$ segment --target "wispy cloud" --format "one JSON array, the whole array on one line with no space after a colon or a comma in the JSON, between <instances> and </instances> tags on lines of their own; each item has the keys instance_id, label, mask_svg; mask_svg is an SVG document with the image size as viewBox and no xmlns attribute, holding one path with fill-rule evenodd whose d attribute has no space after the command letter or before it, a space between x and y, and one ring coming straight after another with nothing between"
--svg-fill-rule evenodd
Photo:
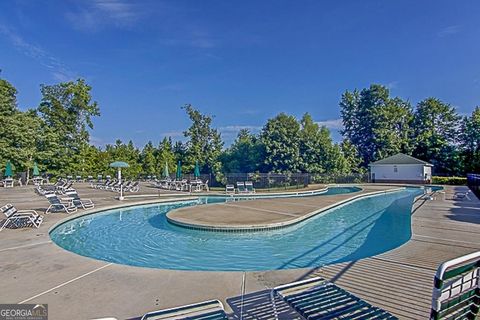
<instances>
[{"instance_id":1,"label":"wispy cloud","mask_svg":"<svg viewBox=\"0 0 480 320\"><path fill-rule=\"evenodd\" d=\"M183 138L184 136L183 131L167 131L169 132L165 132L161 133L161 136L166 137L179 138Z\"/></svg>"},{"instance_id":2,"label":"wispy cloud","mask_svg":"<svg viewBox=\"0 0 480 320\"><path fill-rule=\"evenodd\" d=\"M79 30L92 32L97 31L103 27L111 26L123 28L130 27L139 19L143 12L137 4L123 0L90 0L80 2L77 7L66 13L66 17L73 27Z\"/></svg>"},{"instance_id":3,"label":"wispy cloud","mask_svg":"<svg viewBox=\"0 0 480 320\"><path fill-rule=\"evenodd\" d=\"M218 40L213 37L210 33L198 27L192 25L186 24L183 28L185 30L178 30L173 33L171 37L163 37L159 39L159 43L164 46L180 46L191 47L201 49L208 49L213 48L218 46ZM213 58L218 58L217 56L213 56Z\"/></svg>"},{"instance_id":4,"label":"wispy cloud","mask_svg":"<svg viewBox=\"0 0 480 320\"><path fill-rule=\"evenodd\" d=\"M388 85L386 85L388 89L394 89L398 87L399 81L392 81L388 83L386 84Z\"/></svg>"},{"instance_id":5,"label":"wispy cloud","mask_svg":"<svg viewBox=\"0 0 480 320\"><path fill-rule=\"evenodd\" d=\"M330 120L318 121L316 122L318 125L328 127L326 128L331 129L338 130L343 129L343 126L342 119L332 119Z\"/></svg>"},{"instance_id":6,"label":"wispy cloud","mask_svg":"<svg viewBox=\"0 0 480 320\"><path fill-rule=\"evenodd\" d=\"M447 27L446 27L439 31L437 34L438 37L444 37L456 34L460 32L461 28L461 26L459 25L452 25Z\"/></svg>"},{"instance_id":7,"label":"wispy cloud","mask_svg":"<svg viewBox=\"0 0 480 320\"><path fill-rule=\"evenodd\" d=\"M10 28L0 23L0 34L7 38L16 49L24 55L37 61L41 65L49 69L53 78L57 81L67 81L72 80L77 77L76 73L72 71L62 62L38 45L28 42L20 35Z\"/></svg>"}]
</instances>

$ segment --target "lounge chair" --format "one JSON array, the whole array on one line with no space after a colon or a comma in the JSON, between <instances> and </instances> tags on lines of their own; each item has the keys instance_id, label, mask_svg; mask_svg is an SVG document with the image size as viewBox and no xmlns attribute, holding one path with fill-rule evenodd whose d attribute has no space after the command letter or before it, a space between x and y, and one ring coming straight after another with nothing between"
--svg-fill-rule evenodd
<instances>
[{"instance_id":1,"label":"lounge chair","mask_svg":"<svg viewBox=\"0 0 480 320\"><path fill-rule=\"evenodd\" d=\"M78 208L80 207L84 209L90 209L94 208L94 204L91 199L81 199L75 189L71 189L67 191L66 191L65 195L67 195L69 197L73 198L72 203Z\"/></svg>"},{"instance_id":2,"label":"lounge chair","mask_svg":"<svg viewBox=\"0 0 480 320\"><path fill-rule=\"evenodd\" d=\"M438 268L434 278L434 286L432 294L431 320L444 319L478 319L480 304L480 251L478 251L443 263Z\"/></svg>"},{"instance_id":3,"label":"lounge chair","mask_svg":"<svg viewBox=\"0 0 480 320\"><path fill-rule=\"evenodd\" d=\"M292 308L306 319L398 319L386 311L377 307L375 307L355 296L335 285L319 277L316 277L311 279L299 281L277 287L273 289L273 295L278 295Z\"/></svg>"},{"instance_id":4,"label":"lounge chair","mask_svg":"<svg viewBox=\"0 0 480 320\"><path fill-rule=\"evenodd\" d=\"M235 183L237 184L237 193L247 193L247 188L246 190L245 183L243 182L239 182Z\"/></svg>"},{"instance_id":5,"label":"lounge chair","mask_svg":"<svg viewBox=\"0 0 480 320\"><path fill-rule=\"evenodd\" d=\"M51 212L61 212L63 211L67 213L72 213L77 211L77 207L72 203L66 204L61 202L57 195L54 193L48 193L50 194L45 194L45 196L49 202L50 204L45 213L47 214Z\"/></svg>"},{"instance_id":6,"label":"lounge chair","mask_svg":"<svg viewBox=\"0 0 480 320\"><path fill-rule=\"evenodd\" d=\"M462 199L466 198L470 200L469 196L468 195L470 191L469 189L468 191L464 192L455 192L453 198L456 199Z\"/></svg>"},{"instance_id":7,"label":"lounge chair","mask_svg":"<svg viewBox=\"0 0 480 320\"><path fill-rule=\"evenodd\" d=\"M0 226L0 231L12 223L16 228L20 227L26 223L32 225L38 229L43 221L43 216L38 214L35 210L17 210L12 204L8 204L0 208L0 211L7 217Z\"/></svg>"},{"instance_id":8,"label":"lounge chair","mask_svg":"<svg viewBox=\"0 0 480 320\"><path fill-rule=\"evenodd\" d=\"M249 193L255 193L255 190L253 186L253 182L251 181L246 181L245 184L246 191Z\"/></svg>"},{"instance_id":9,"label":"lounge chair","mask_svg":"<svg viewBox=\"0 0 480 320\"><path fill-rule=\"evenodd\" d=\"M141 319L144 320L179 320L183 319L196 320L227 320L228 318L224 310L223 304L218 300L211 300L207 301L178 307L150 312L144 315Z\"/></svg>"},{"instance_id":10,"label":"lounge chair","mask_svg":"<svg viewBox=\"0 0 480 320\"><path fill-rule=\"evenodd\" d=\"M235 193L235 189L234 185L230 184L227 184L225 187L225 193L228 194L233 194Z\"/></svg>"}]
</instances>

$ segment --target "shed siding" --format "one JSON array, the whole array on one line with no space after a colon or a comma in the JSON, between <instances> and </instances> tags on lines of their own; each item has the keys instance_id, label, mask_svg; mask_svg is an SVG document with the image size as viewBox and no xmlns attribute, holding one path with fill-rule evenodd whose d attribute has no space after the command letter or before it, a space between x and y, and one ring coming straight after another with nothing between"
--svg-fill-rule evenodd
<instances>
[{"instance_id":1,"label":"shed siding","mask_svg":"<svg viewBox=\"0 0 480 320\"><path fill-rule=\"evenodd\" d=\"M431 180L431 167L417 164L413 165L371 165L370 170L371 174L371 178L378 182L383 181L400 181L421 182L425 181L425 174L427 174L427 180Z\"/></svg>"}]
</instances>

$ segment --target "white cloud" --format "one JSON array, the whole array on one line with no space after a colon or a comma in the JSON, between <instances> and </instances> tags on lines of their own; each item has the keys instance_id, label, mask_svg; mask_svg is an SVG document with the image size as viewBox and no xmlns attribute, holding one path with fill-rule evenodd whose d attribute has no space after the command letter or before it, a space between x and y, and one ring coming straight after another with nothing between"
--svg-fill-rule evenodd
<instances>
[{"instance_id":1,"label":"white cloud","mask_svg":"<svg viewBox=\"0 0 480 320\"><path fill-rule=\"evenodd\" d=\"M67 81L72 80L78 77L75 72L71 71L67 66L58 59L39 46L27 41L13 30L4 25L0 24L0 34L6 37L19 52L35 60L43 66L51 70L52 77L57 81Z\"/></svg>"},{"instance_id":2,"label":"white cloud","mask_svg":"<svg viewBox=\"0 0 480 320\"><path fill-rule=\"evenodd\" d=\"M452 25L447 27L446 27L441 30L437 33L437 36L442 37L453 35L459 32L460 32L461 26L459 25Z\"/></svg>"},{"instance_id":3,"label":"white cloud","mask_svg":"<svg viewBox=\"0 0 480 320\"><path fill-rule=\"evenodd\" d=\"M318 125L328 127L326 128L331 129L338 130L343 129L343 125L341 117L340 119L333 119L329 120L319 121L316 122Z\"/></svg>"},{"instance_id":4,"label":"white cloud","mask_svg":"<svg viewBox=\"0 0 480 320\"><path fill-rule=\"evenodd\" d=\"M140 17L142 13L139 6L131 2L128 2L124 0L90 0L81 2L79 6L75 9L66 13L67 20L71 23L74 28L84 31L96 31L105 26L111 26L123 28L132 26Z\"/></svg>"},{"instance_id":5,"label":"white cloud","mask_svg":"<svg viewBox=\"0 0 480 320\"><path fill-rule=\"evenodd\" d=\"M218 130L222 133L236 133L243 129L246 129L253 133L256 132L260 131L262 128L261 126L243 125L231 125L227 126L219 127Z\"/></svg>"}]
</instances>

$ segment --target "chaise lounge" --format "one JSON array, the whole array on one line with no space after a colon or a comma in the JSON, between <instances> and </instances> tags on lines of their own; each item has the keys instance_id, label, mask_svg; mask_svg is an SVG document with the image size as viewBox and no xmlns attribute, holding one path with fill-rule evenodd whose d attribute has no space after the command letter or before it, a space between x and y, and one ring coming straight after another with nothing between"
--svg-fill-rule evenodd
<instances>
[{"instance_id":1,"label":"chaise lounge","mask_svg":"<svg viewBox=\"0 0 480 320\"><path fill-rule=\"evenodd\" d=\"M6 217L1 226L0 227L0 231L9 225L12 224L17 228L21 227L26 224L30 224L38 229L43 221L43 216L39 214L34 210L18 210L11 204L7 204L0 208L0 210Z\"/></svg>"},{"instance_id":2,"label":"chaise lounge","mask_svg":"<svg viewBox=\"0 0 480 320\"><path fill-rule=\"evenodd\" d=\"M193 320L227 320L228 318L224 310L223 304L218 300L211 300L203 302L167 309L150 312L144 315L141 319L144 320L180 320L184 319Z\"/></svg>"},{"instance_id":3,"label":"chaise lounge","mask_svg":"<svg viewBox=\"0 0 480 320\"><path fill-rule=\"evenodd\" d=\"M62 203L58 197L55 193L48 193L50 194L45 194L45 196L49 202L50 204L45 213L46 214L47 214L51 212L61 212L63 211L67 213L72 213L77 211L77 207L72 203L68 204Z\"/></svg>"}]
</instances>

